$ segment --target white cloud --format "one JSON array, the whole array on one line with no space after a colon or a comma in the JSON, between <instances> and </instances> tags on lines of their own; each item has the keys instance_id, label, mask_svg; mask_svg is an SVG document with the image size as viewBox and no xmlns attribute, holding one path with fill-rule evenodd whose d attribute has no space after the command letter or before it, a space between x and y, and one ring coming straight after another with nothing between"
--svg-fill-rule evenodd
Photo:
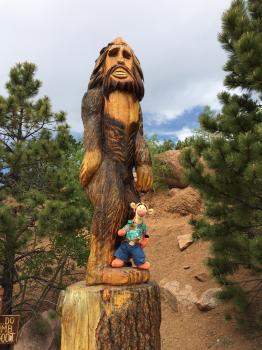
<instances>
[{"instance_id":1,"label":"white cloud","mask_svg":"<svg viewBox=\"0 0 262 350\"><path fill-rule=\"evenodd\" d=\"M182 141L186 139L185 138L189 137L193 135L193 130L186 127L185 127L180 130L176 131L175 135L179 138L178 139Z\"/></svg>"},{"instance_id":2,"label":"white cloud","mask_svg":"<svg viewBox=\"0 0 262 350\"><path fill-rule=\"evenodd\" d=\"M169 109L171 110L164 110L160 111L160 116L161 122L162 122L178 118L183 112L183 109L179 110L175 110ZM152 109L152 113L154 112ZM150 110L149 107L148 110Z\"/></svg>"},{"instance_id":3,"label":"white cloud","mask_svg":"<svg viewBox=\"0 0 262 350\"><path fill-rule=\"evenodd\" d=\"M175 118L183 111L197 105L209 104L215 109L217 104L216 93L220 91L224 74L222 70L226 57L217 40L217 34L221 29L221 14L230 4L232 0L186 0L182 1L172 0L153 1L149 0L134 0L130 3L118 0L99 0L95 2L83 0L0 0L0 33L7 33L1 39L0 94L4 93L4 86L10 67L19 61L28 60L37 64L39 68L38 76L43 82L42 94L49 95L56 110L63 109L68 111L70 124L75 131L83 130L80 114L81 99L87 87L89 78L100 49L115 37L121 35L131 44L141 62L145 77L146 94L142 103L143 111L159 115L158 123Z\"/></svg>"},{"instance_id":4,"label":"white cloud","mask_svg":"<svg viewBox=\"0 0 262 350\"><path fill-rule=\"evenodd\" d=\"M176 136L178 139L182 141L186 139L185 138L189 137L193 135L193 129L191 129L187 127L183 127L182 129L171 131L167 131L161 132L161 136L172 137Z\"/></svg>"}]
</instances>

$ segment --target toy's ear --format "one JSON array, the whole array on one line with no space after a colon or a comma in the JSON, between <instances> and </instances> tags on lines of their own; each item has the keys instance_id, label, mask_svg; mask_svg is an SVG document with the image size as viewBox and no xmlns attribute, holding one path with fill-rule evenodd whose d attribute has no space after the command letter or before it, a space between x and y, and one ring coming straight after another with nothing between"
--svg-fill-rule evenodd
<instances>
[{"instance_id":1,"label":"toy's ear","mask_svg":"<svg viewBox=\"0 0 262 350\"><path fill-rule=\"evenodd\" d=\"M153 210L152 208L148 210L148 214L150 214L150 215L154 213L154 208Z\"/></svg>"},{"instance_id":2,"label":"toy's ear","mask_svg":"<svg viewBox=\"0 0 262 350\"><path fill-rule=\"evenodd\" d=\"M136 203L135 202L131 202L133 203L130 203L130 207L133 209L137 208L136 207Z\"/></svg>"}]
</instances>

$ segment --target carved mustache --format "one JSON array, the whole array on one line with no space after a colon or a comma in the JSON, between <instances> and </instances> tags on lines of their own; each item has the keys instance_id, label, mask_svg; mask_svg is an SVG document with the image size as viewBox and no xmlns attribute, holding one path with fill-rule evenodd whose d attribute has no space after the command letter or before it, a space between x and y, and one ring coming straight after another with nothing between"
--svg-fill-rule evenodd
<instances>
[{"instance_id":1,"label":"carved mustache","mask_svg":"<svg viewBox=\"0 0 262 350\"><path fill-rule=\"evenodd\" d=\"M135 78L132 72L128 67L123 64L116 64L114 65L107 71L106 76L108 76L112 74L113 72L119 68L121 68L127 72L134 80Z\"/></svg>"},{"instance_id":2,"label":"carved mustache","mask_svg":"<svg viewBox=\"0 0 262 350\"><path fill-rule=\"evenodd\" d=\"M138 99L141 100L144 94L143 82L139 76L139 75L137 71L133 69L131 70L123 64L115 64L107 71L104 77L102 84L102 89L103 95L107 98L109 98L109 94L113 91L118 89L122 91L134 92ZM111 75L115 70L120 68L126 71L131 79L123 80L123 81L119 79L114 79Z\"/></svg>"}]
</instances>

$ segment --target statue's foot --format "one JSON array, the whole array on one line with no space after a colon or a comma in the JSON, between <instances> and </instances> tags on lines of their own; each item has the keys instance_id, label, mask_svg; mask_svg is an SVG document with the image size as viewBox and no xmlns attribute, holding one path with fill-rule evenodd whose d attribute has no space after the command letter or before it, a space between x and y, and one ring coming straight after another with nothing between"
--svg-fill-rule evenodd
<instances>
[{"instance_id":1,"label":"statue's foot","mask_svg":"<svg viewBox=\"0 0 262 350\"><path fill-rule=\"evenodd\" d=\"M137 267L126 267L125 262L118 259L114 259L112 263L111 262L112 266L100 267L87 272L87 277L86 281L87 285L107 284L116 285L129 285L143 283L149 281L150 277L149 268L150 264L147 262Z\"/></svg>"},{"instance_id":2,"label":"statue's foot","mask_svg":"<svg viewBox=\"0 0 262 350\"><path fill-rule=\"evenodd\" d=\"M118 268L110 267L105 267L103 270L103 274L102 279L104 284L119 285L127 285L143 283L147 282L150 278L150 274L148 270L138 269L139 268L122 267Z\"/></svg>"}]
</instances>

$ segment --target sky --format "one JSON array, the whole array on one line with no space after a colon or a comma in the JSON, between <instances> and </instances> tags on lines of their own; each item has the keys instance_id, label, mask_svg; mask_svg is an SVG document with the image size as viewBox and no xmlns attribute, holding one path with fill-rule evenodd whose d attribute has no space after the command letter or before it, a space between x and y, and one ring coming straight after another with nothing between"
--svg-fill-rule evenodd
<instances>
[{"instance_id":1,"label":"sky","mask_svg":"<svg viewBox=\"0 0 262 350\"><path fill-rule=\"evenodd\" d=\"M81 135L83 131L80 109L82 97L86 90L89 79L100 50L118 36L123 37L132 48L139 59L145 76L145 96L142 102L145 132L149 136L155 133L162 139L182 140L191 135L194 129L198 127L198 117L205 105L209 105L214 109L219 109L217 94L222 89L224 76L223 68L226 56L216 37L221 29L221 16L229 6L232 0L131 0L95 0L0 0L0 38L1 42L0 67L0 95L6 95L5 86L10 68L18 62L29 61L35 63L38 68L36 77L43 82L39 96L47 95L51 99L54 111L63 110L67 112L69 124L74 135Z\"/></svg>"}]
</instances>

